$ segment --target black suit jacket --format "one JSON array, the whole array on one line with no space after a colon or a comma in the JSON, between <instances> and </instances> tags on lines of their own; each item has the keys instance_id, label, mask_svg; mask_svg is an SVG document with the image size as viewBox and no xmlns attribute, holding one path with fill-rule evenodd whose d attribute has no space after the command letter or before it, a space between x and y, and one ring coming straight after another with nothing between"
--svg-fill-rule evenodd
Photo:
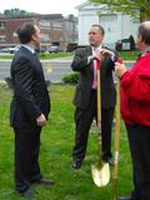
<instances>
[{"instance_id":1,"label":"black suit jacket","mask_svg":"<svg viewBox=\"0 0 150 200\"><path fill-rule=\"evenodd\" d=\"M74 71L79 71L80 75L76 90L74 101L74 104L78 107L82 109L86 109L88 107L90 100L92 90L93 76L93 62L88 63L88 57L92 54L92 50L90 46L86 46L88 47L82 49L78 49L75 54L75 56L71 66ZM102 107L107 109L112 107L115 106L116 98L116 93L115 86L112 73L114 69L114 63L109 56L106 56L101 62L101 95Z\"/></svg>"},{"instance_id":2,"label":"black suit jacket","mask_svg":"<svg viewBox=\"0 0 150 200\"><path fill-rule=\"evenodd\" d=\"M38 126L36 124L36 119L42 112L46 117L47 118L50 111L50 101L48 92L46 86L43 71L42 66L40 62L36 56L30 51L26 48L22 46L16 53L12 62L11 67L11 75L14 92L14 94L10 107L10 120L11 126L18 128L29 128L34 126Z\"/></svg>"}]
</instances>

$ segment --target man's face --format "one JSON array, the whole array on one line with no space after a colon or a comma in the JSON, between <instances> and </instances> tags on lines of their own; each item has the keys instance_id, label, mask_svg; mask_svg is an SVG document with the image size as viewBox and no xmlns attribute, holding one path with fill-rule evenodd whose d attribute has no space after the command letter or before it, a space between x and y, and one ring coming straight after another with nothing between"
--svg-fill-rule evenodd
<instances>
[{"instance_id":1,"label":"man's face","mask_svg":"<svg viewBox=\"0 0 150 200\"><path fill-rule=\"evenodd\" d=\"M41 32L38 26L35 25L35 28L36 32L33 36L33 39L36 46L37 44L37 47L40 43L41 37Z\"/></svg>"},{"instance_id":2,"label":"man's face","mask_svg":"<svg viewBox=\"0 0 150 200\"><path fill-rule=\"evenodd\" d=\"M94 47L96 47L100 46L104 38L104 34L103 36L100 29L99 31L99 27L93 26L90 28L89 35L89 44Z\"/></svg>"}]
</instances>

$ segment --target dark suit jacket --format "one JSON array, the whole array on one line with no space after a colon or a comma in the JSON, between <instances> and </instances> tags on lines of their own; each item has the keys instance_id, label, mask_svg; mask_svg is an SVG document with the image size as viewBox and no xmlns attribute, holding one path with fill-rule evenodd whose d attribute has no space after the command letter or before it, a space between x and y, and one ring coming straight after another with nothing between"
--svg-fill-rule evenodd
<instances>
[{"instance_id":1,"label":"dark suit jacket","mask_svg":"<svg viewBox=\"0 0 150 200\"><path fill-rule=\"evenodd\" d=\"M11 65L11 75L14 92L14 94L13 98L11 102L10 111L10 120L11 126L18 128L29 128L35 126L36 126L36 119L42 112L46 117L47 119L50 109L50 101L48 93L45 82L42 66L40 62L37 57L33 54L29 50L22 46L15 55Z\"/></svg>"},{"instance_id":2,"label":"dark suit jacket","mask_svg":"<svg viewBox=\"0 0 150 200\"><path fill-rule=\"evenodd\" d=\"M78 49L75 54L75 56L71 66L74 71L79 71L80 75L76 90L74 101L74 104L78 107L82 109L86 109L88 107L90 100L92 90L93 76L93 62L88 63L88 56L92 55L92 50L90 46L86 46L88 47L82 49ZM114 63L109 56L106 56L101 62L101 85L102 107L105 109L115 106L116 97L116 93L115 86L112 73L114 69Z\"/></svg>"}]
</instances>

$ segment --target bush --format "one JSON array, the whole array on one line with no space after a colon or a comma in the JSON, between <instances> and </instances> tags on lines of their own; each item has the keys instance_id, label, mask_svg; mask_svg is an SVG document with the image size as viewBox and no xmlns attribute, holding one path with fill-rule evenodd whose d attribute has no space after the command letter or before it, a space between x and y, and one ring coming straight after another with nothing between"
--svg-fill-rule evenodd
<instances>
[{"instance_id":1,"label":"bush","mask_svg":"<svg viewBox=\"0 0 150 200\"><path fill-rule=\"evenodd\" d=\"M79 73L78 72L74 72L72 73L71 73L67 75L64 77L62 78L64 79L62 79L64 83L77 83L77 82L79 79Z\"/></svg>"}]
</instances>

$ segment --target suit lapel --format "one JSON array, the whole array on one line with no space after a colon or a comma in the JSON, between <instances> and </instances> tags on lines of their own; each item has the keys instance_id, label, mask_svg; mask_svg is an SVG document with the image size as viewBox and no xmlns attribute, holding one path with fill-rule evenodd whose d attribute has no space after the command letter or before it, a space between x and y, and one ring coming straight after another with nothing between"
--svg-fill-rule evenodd
<instances>
[{"instance_id":1,"label":"suit lapel","mask_svg":"<svg viewBox=\"0 0 150 200\"><path fill-rule=\"evenodd\" d=\"M28 59L29 59L31 63L31 68L32 66L37 73L35 73L39 75L37 76L41 76L41 78L45 80L43 70L43 68L39 59L37 55L38 54L34 54L29 50L23 46L21 47L22 53L25 53L23 54L28 55Z\"/></svg>"},{"instance_id":2,"label":"suit lapel","mask_svg":"<svg viewBox=\"0 0 150 200\"><path fill-rule=\"evenodd\" d=\"M91 46L87 46L85 50L85 56L87 57L91 55L92 55L92 50ZM93 74L93 62L92 62L89 69L91 70L89 71L92 71ZM92 72L90 72L90 73L91 73Z\"/></svg>"}]
</instances>

